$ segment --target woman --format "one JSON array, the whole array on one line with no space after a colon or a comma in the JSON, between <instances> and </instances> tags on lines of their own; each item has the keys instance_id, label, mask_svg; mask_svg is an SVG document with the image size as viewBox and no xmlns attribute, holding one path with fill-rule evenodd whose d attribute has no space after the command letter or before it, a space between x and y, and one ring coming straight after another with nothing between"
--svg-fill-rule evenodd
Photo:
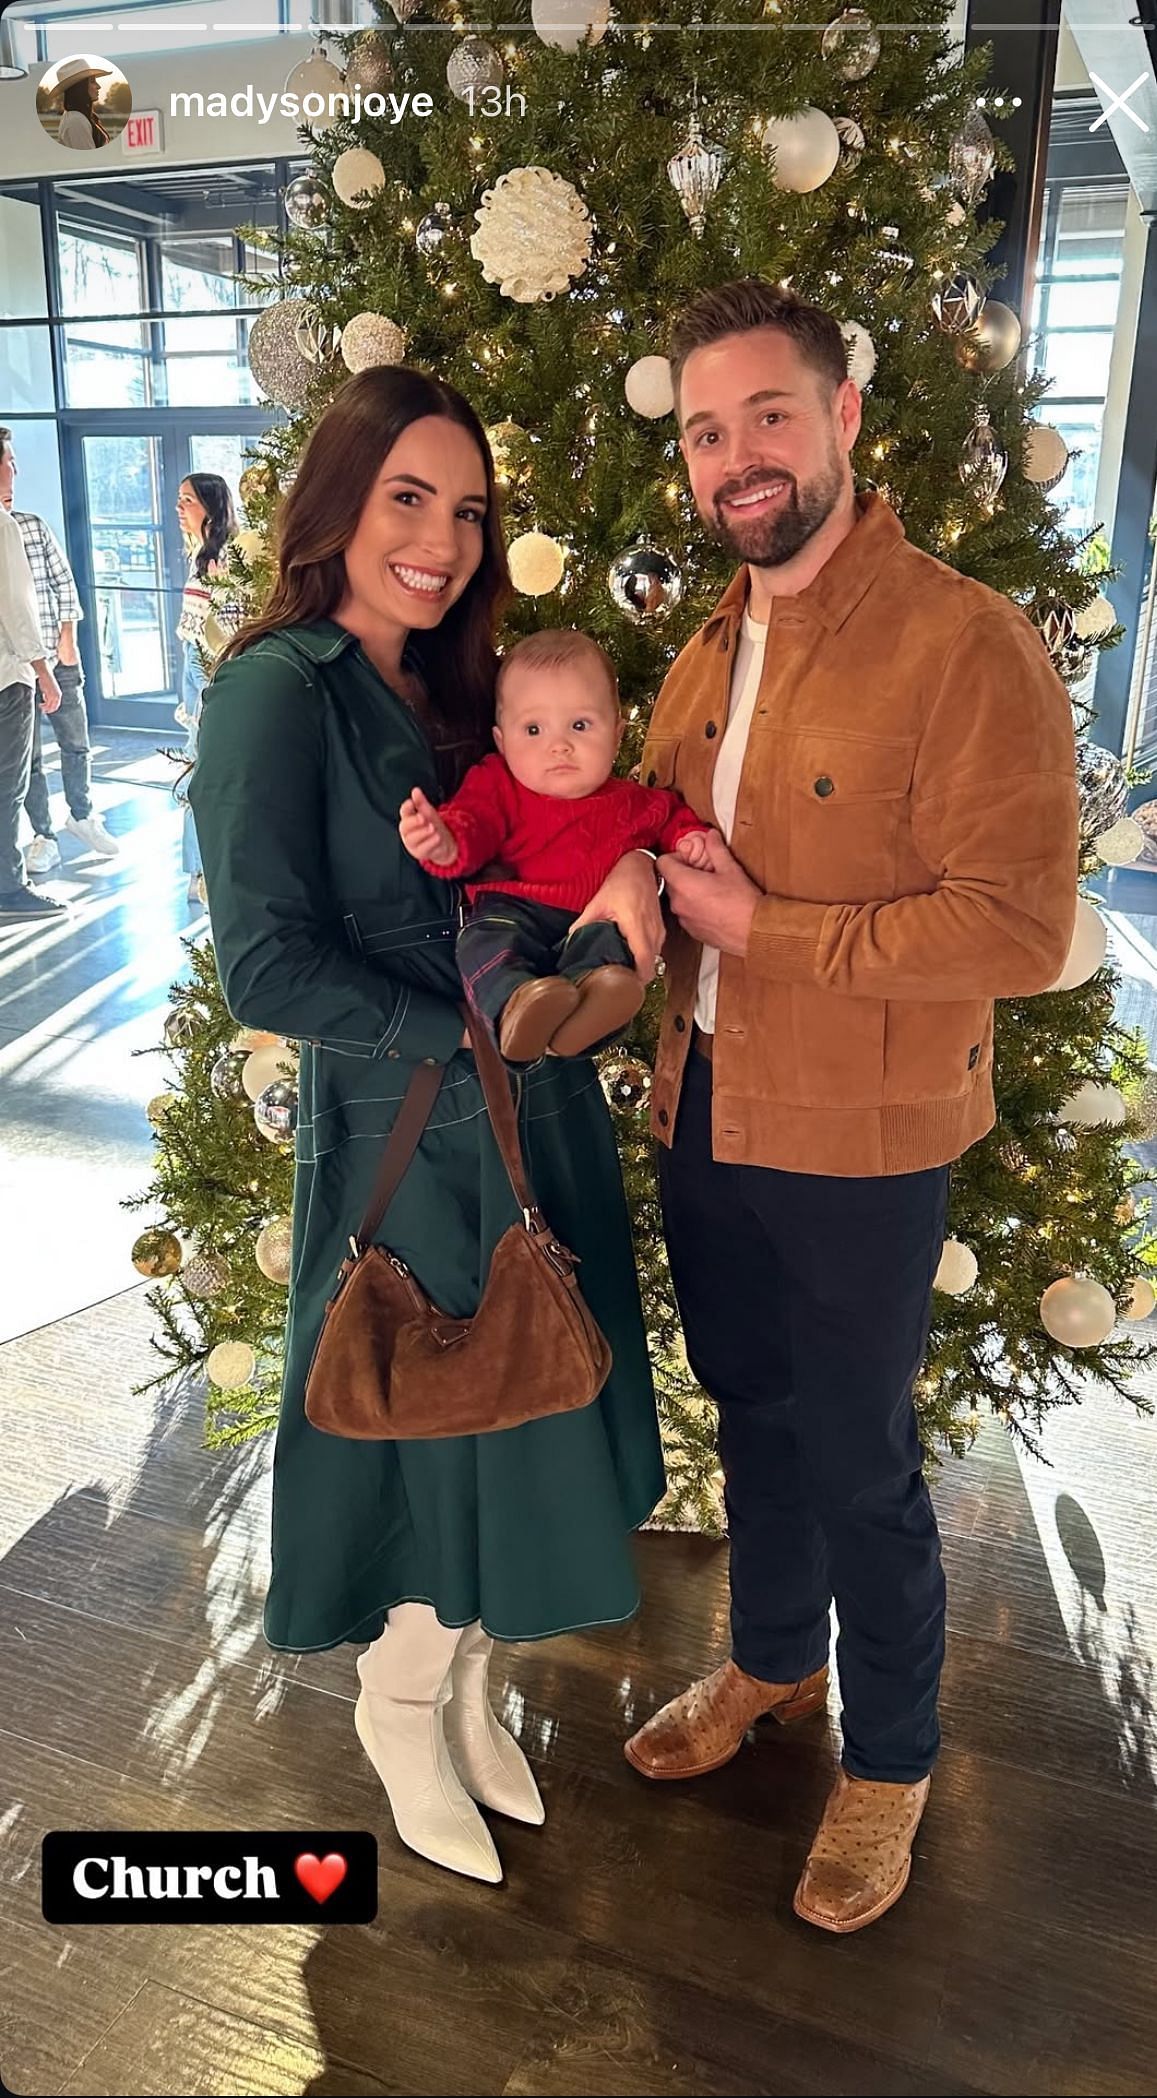
<instances>
[{"instance_id":1,"label":"woman","mask_svg":"<svg viewBox=\"0 0 1157 2098\"><path fill-rule=\"evenodd\" d=\"M237 529L231 490L221 476L196 472L181 481L175 508L189 559L176 635L183 650L180 699L175 719L186 731L185 761L188 766L195 759L202 695L206 681L202 645L211 604L210 580L219 573L224 546ZM188 901L202 901L201 861L191 810L185 805L181 865L188 878Z\"/></svg>"},{"instance_id":2,"label":"woman","mask_svg":"<svg viewBox=\"0 0 1157 2098\"><path fill-rule=\"evenodd\" d=\"M98 80L112 77L108 69L88 65L82 58L64 62L58 76L54 97L60 101L63 111L57 133L59 143L73 149L90 150L99 149L110 143L111 135L94 115L101 96Z\"/></svg>"},{"instance_id":3,"label":"woman","mask_svg":"<svg viewBox=\"0 0 1157 2098\"><path fill-rule=\"evenodd\" d=\"M463 1031L453 892L401 850L398 811L415 784L439 799L490 742L495 671L494 620L510 589L489 448L476 414L454 389L414 369L373 369L348 381L313 432L279 522L279 576L266 611L231 641L207 691L192 789L219 969L233 1016L302 1042L294 1236L285 1379L274 1469L273 1568L264 1629L273 1648L301 1652L367 1641L354 1724L389 1796L399 1836L422 1856L470 1876L497 1882L502 1868L474 1800L535 1825L544 1813L530 1767L490 1710L485 1683L493 1639L526 1640L629 1617L639 1598L628 1533L653 1511L664 1485L653 1394L617 1158L598 1079L589 1059L553 1060L532 1069L522 1091L523 1136L535 1191L551 1224L582 1258L581 1287L615 1354L610 1381L591 1407L489 1435L415 1442L352 1442L316 1431L303 1417L303 1388L327 1301L416 1061L447 1064L432 1120L378 1236L412 1266L431 1298L455 1316L475 1310L494 1246L515 1215ZM648 858L630 855L612 874L590 915L615 916L650 975L663 937Z\"/></svg>"}]
</instances>

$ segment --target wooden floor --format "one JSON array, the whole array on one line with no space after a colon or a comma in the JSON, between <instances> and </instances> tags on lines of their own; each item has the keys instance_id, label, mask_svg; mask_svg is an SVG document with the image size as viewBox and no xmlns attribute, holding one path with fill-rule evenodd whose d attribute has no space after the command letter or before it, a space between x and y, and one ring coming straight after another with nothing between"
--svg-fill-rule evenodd
<instances>
[{"instance_id":1,"label":"wooden floor","mask_svg":"<svg viewBox=\"0 0 1157 2098\"><path fill-rule=\"evenodd\" d=\"M196 1399L146 1407L126 1395L147 1354L148 1312L136 1291L6 1346L0 1412L5 1481L0 1568L0 2077L16 2093L797 2093L1150 2093L1157 2054L1157 1747L1152 1658L1157 1651L1157 1557L1152 1519L1157 1427L1100 1401L1068 1417L1056 1436L1053 1470L1021 1460L995 1429L938 1483L952 1606L941 1757L906 1899L859 1938L830 1940L791 1915L791 1892L834 1767L834 1734L823 1720L757 1737L730 1768L696 1787L648 1788L621 1760L620 1740L668 1694L726 1650L725 1549L700 1539L650 1535L639 1540L647 1605L624 1630L506 1651L501 1708L538 1769L549 1818L541 1831L494 1822L508 1881L496 1891L442 1875L395 1844L382 1794L352 1732L353 1649L309 1657L270 1656L259 1637L268 1511L268 1449L209 1459L200 1448ZM46 1828L369 1827L381 1838L380 1916L365 1929L50 1928L39 1917L39 1845Z\"/></svg>"}]
</instances>

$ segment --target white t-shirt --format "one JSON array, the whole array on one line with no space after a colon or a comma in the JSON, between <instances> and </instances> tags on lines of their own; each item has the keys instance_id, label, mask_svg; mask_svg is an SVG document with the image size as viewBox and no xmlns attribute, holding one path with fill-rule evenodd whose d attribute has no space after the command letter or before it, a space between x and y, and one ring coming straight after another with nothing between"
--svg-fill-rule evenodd
<instances>
[{"instance_id":1,"label":"white t-shirt","mask_svg":"<svg viewBox=\"0 0 1157 2098\"><path fill-rule=\"evenodd\" d=\"M763 666L768 627L755 621L744 611L731 679L728 718L713 774L712 798L719 829L730 844L746 748ZM714 1033L720 955L717 948L703 946L694 1017L695 1023L703 1032Z\"/></svg>"},{"instance_id":2,"label":"white t-shirt","mask_svg":"<svg viewBox=\"0 0 1157 2098\"><path fill-rule=\"evenodd\" d=\"M66 110L60 120L58 131L58 143L73 149L95 149L97 144L90 121L80 111Z\"/></svg>"}]
</instances>

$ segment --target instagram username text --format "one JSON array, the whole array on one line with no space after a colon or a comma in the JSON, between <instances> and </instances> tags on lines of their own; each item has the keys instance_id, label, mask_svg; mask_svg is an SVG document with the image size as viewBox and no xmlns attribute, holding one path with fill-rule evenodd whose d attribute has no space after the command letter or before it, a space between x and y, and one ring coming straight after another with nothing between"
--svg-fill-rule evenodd
<instances>
[{"instance_id":1,"label":"instagram username text","mask_svg":"<svg viewBox=\"0 0 1157 2098\"><path fill-rule=\"evenodd\" d=\"M250 85L233 93L172 92L169 103L169 115L202 118L247 117L264 126L278 115L291 121L344 118L356 123L363 117L384 118L396 126L408 117L427 118L434 113L434 98L427 92L387 93L337 90L327 95L312 91L303 96L287 91L264 93ZM517 91L468 87L462 97L471 114L493 116L525 113L525 98Z\"/></svg>"}]
</instances>

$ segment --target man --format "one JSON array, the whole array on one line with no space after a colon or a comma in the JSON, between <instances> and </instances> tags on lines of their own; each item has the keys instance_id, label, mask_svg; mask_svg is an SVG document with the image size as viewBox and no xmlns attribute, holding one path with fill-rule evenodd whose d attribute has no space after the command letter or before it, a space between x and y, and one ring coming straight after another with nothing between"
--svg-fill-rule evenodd
<instances>
[{"instance_id":1,"label":"man","mask_svg":"<svg viewBox=\"0 0 1157 2098\"><path fill-rule=\"evenodd\" d=\"M76 586L65 555L49 525L37 515L14 509L16 466L11 430L0 424L0 502L20 528L36 588L39 622L46 643L55 645L54 673L62 694L59 707L49 715L61 756L62 784L70 812L65 826L85 847L103 857L116 857L120 847L93 809L91 795L91 759L85 703L74 628L83 615ZM32 763L25 808L35 835L26 853L27 871L38 875L59 865L61 857L51 818L49 794L43 766L39 713L34 716Z\"/></svg>"},{"instance_id":2,"label":"man","mask_svg":"<svg viewBox=\"0 0 1157 2098\"><path fill-rule=\"evenodd\" d=\"M700 517L745 565L669 673L656 705L641 777L676 789L719 828L709 872L660 861L677 924L668 947L668 999L653 1089L666 1233L691 1364L718 1407L731 1555L732 1658L658 1713L626 1746L629 1761L649 1778L690 1778L726 1763L757 1716L802 1717L826 1702L830 1602L837 1604L843 1763L794 1901L802 1918L841 1933L870 1923L902 1895L938 1743L937 1692L944 1647L944 1588L936 1523L923 1475L911 1392L929 1333L931 1288L944 1237L948 1165L993 1126L992 1000L1045 990L1062 970L1076 914L1078 817L1070 704L1037 633L1013 604L908 545L897 517L877 495L855 496L850 461L862 410L835 320L748 279L697 296L674 328L672 362L683 454Z\"/></svg>"},{"instance_id":3,"label":"man","mask_svg":"<svg viewBox=\"0 0 1157 2098\"><path fill-rule=\"evenodd\" d=\"M64 905L29 888L17 841L20 811L28 787L35 708L35 686L39 688L45 710L51 714L60 705L60 691L45 659L45 646L38 624L35 587L19 529L0 503L0 923L15 920L54 920L65 915Z\"/></svg>"}]
</instances>

